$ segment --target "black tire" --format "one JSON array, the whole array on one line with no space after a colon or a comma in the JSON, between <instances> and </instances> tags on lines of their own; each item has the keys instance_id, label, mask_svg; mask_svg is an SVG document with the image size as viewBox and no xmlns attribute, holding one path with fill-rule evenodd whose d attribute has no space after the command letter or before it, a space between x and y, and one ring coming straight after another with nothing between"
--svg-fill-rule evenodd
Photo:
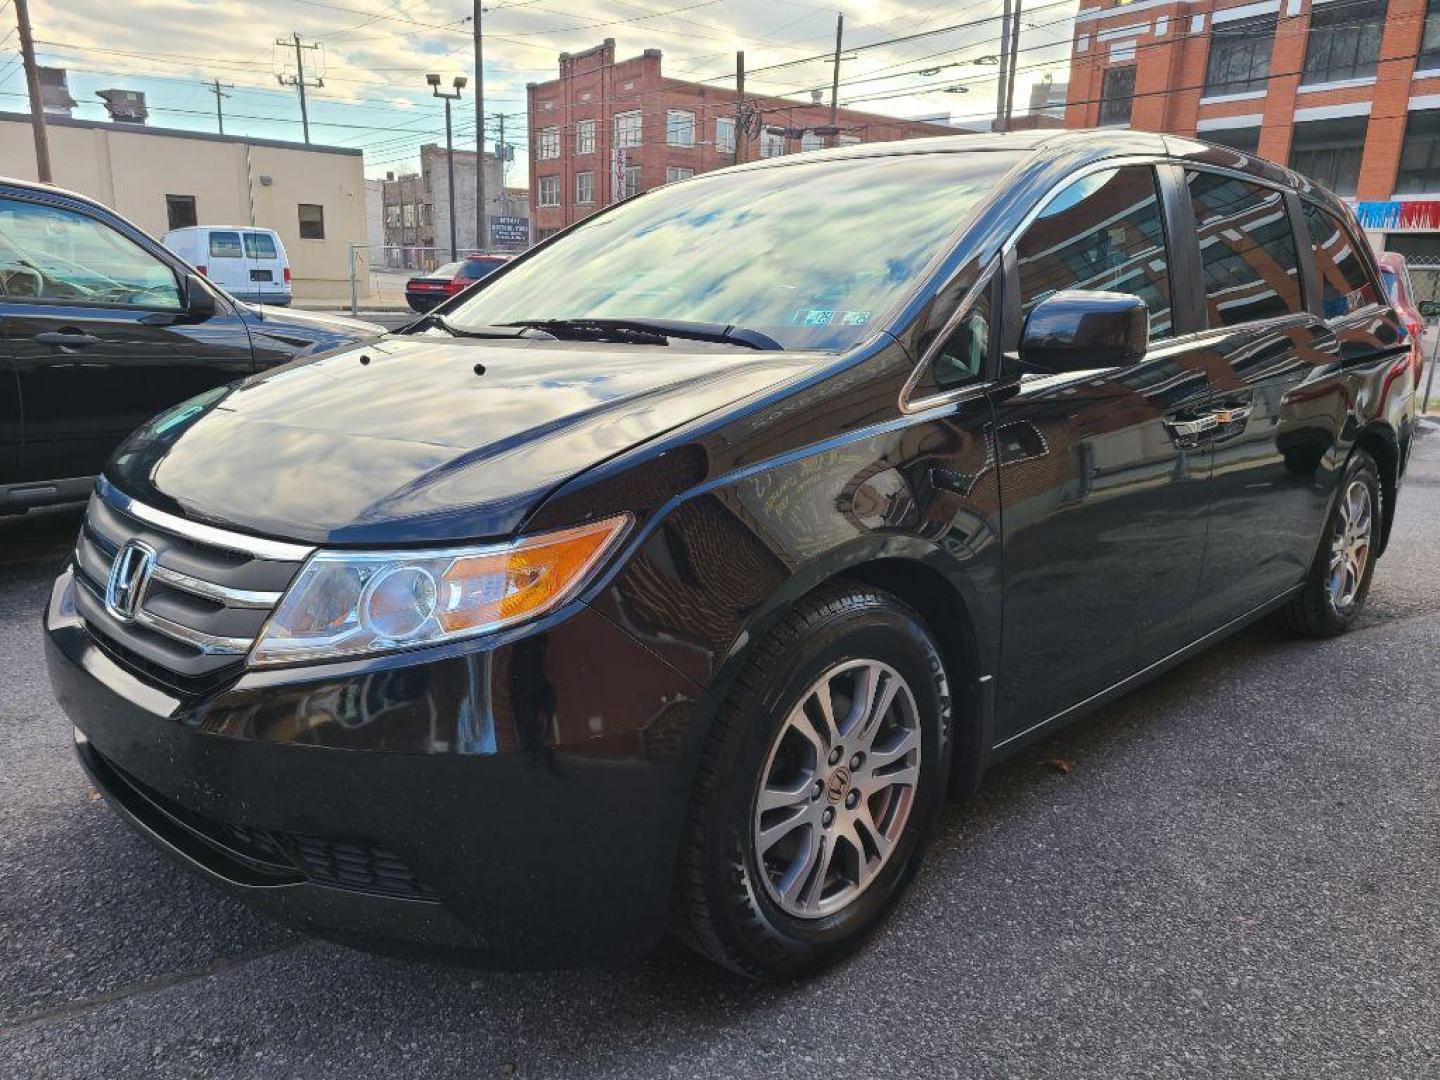
<instances>
[{"instance_id":1,"label":"black tire","mask_svg":"<svg viewBox=\"0 0 1440 1080\"><path fill-rule=\"evenodd\" d=\"M1335 503L1327 520L1320 544L1301 591L1276 614L1280 622L1291 634L1311 638L1328 638L1340 635L1355 621L1367 598L1375 566L1384 518L1383 492L1376 463L1366 451L1358 448L1352 455L1340 479ZM1364 555L1365 565L1352 601L1338 607L1331 585L1330 565L1335 541L1343 527L1342 508L1348 489L1356 482L1364 484L1369 490L1371 520L1369 544Z\"/></svg>"},{"instance_id":2,"label":"black tire","mask_svg":"<svg viewBox=\"0 0 1440 1080\"><path fill-rule=\"evenodd\" d=\"M896 597L865 585L828 586L800 602L754 649L707 741L689 811L678 879L677 928L682 939L719 964L750 978L797 978L819 970L852 952L883 918L913 876L943 801L952 752L950 695L940 653L921 617ZM800 918L784 910L773 897L757 853L754 835L756 800L784 722L815 682L844 661L874 660L898 673L910 688L920 751L918 776L911 792L908 814L899 824L887 857L852 902L822 917ZM825 798L815 795L816 812L824 813Z\"/></svg>"}]
</instances>

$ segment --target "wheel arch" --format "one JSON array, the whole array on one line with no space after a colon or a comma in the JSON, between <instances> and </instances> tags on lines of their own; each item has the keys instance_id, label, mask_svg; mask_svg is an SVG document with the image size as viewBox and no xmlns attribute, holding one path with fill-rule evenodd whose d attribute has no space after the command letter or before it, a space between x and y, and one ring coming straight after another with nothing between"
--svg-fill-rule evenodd
<instances>
[{"instance_id":1,"label":"wheel arch","mask_svg":"<svg viewBox=\"0 0 1440 1080\"><path fill-rule=\"evenodd\" d=\"M1404 453L1398 436L1390 425L1382 421L1374 421L1361 431L1351 451L1352 458L1355 450L1365 450L1375 462L1379 475L1382 501L1381 532L1377 555L1383 554L1388 544L1395 513L1396 499Z\"/></svg>"},{"instance_id":2,"label":"wheel arch","mask_svg":"<svg viewBox=\"0 0 1440 1080\"><path fill-rule=\"evenodd\" d=\"M946 575L926 562L908 558L880 557L851 566L830 580L851 581L891 593L918 612L939 644L952 704L953 736L955 743L949 789L952 798L960 799L970 797L980 785L993 741L993 677L987 673L977 624L970 606Z\"/></svg>"}]
</instances>

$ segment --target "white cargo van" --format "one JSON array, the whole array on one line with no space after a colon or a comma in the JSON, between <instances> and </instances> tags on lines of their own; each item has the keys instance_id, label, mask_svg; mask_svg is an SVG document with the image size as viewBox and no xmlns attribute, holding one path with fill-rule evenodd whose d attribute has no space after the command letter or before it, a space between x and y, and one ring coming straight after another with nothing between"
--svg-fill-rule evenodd
<instances>
[{"instance_id":1,"label":"white cargo van","mask_svg":"<svg viewBox=\"0 0 1440 1080\"><path fill-rule=\"evenodd\" d=\"M277 233L270 229L250 227L197 226L171 230L162 239L164 246L193 266L198 272L236 298L247 301L286 306L291 302L291 269L287 253Z\"/></svg>"}]
</instances>

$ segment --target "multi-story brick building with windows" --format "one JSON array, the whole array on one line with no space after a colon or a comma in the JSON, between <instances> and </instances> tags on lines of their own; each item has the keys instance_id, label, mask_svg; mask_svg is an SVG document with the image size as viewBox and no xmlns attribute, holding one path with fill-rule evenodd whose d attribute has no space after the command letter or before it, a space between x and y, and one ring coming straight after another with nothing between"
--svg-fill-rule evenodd
<instances>
[{"instance_id":1,"label":"multi-story brick building with windows","mask_svg":"<svg viewBox=\"0 0 1440 1080\"><path fill-rule=\"evenodd\" d=\"M640 56L617 61L613 39L581 53L560 55L558 79L528 85L532 214L538 240L620 198L741 161L853 142L871 142L956 133L944 124L899 119L841 108L832 130L829 104L808 104L784 98L747 95L747 113L758 118L758 134L736 129L737 98L732 85L688 82L663 76L661 51L649 48Z\"/></svg>"},{"instance_id":2,"label":"multi-story brick building with windows","mask_svg":"<svg viewBox=\"0 0 1440 1080\"><path fill-rule=\"evenodd\" d=\"M1440 0L1103 0L1099 4L1083 1L1076 18L1066 116L1067 127L1121 126L1195 136L1289 165L1351 199L1376 246L1407 253L1413 265L1440 264ZM1422 285L1440 296L1440 271Z\"/></svg>"}]
</instances>

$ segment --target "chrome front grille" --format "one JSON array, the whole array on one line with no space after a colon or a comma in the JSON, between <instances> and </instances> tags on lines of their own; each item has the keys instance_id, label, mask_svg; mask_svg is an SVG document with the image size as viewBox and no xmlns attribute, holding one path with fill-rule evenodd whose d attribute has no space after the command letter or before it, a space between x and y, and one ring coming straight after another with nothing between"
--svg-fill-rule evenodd
<instances>
[{"instance_id":1,"label":"chrome front grille","mask_svg":"<svg viewBox=\"0 0 1440 1080\"><path fill-rule=\"evenodd\" d=\"M77 608L97 640L144 673L184 687L223 674L242 663L260 629L312 548L223 530L170 515L130 499L102 478L90 502L76 549ZM132 541L155 553L147 575L122 611L106 597L117 554Z\"/></svg>"}]
</instances>

